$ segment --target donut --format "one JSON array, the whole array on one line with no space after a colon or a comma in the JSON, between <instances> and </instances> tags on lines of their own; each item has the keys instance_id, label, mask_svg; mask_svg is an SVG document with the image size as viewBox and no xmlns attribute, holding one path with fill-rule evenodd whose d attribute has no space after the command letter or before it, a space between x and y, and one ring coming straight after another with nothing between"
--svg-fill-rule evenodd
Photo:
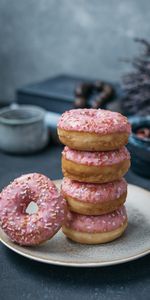
<instances>
[{"instance_id":1,"label":"donut","mask_svg":"<svg viewBox=\"0 0 150 300\"><path fill-rule=\"evenodd\" d=\"M88 106L89 106L89 101L92 95L92 99L91 107L96 108L98 108L110 100L112 97L114 93L113 89L111 85L104 82L97 80L99 81L91 82L83 82L78 85L75 90L75 94L76 100L75 98L74 104L75 108L84 108ZM94 93L95 95L95 97L93 97Z\"/></svg>"},{"instance_id":2,"label":"donut","mask_svg":"<svg viewBox=\"0 0 150 300\"><path fill-rule=\"evenodd\" d=\"M112 182L100 184L84 183L74 181L68 178L64 178L62 184L61 189L63 197L67 200L68 206L71 211L76 212L80 214L87 215L99 215L108 213L113 211L122 206L126 199L127 193L127 182L122 177L120 180Z\"/></svg>"},{"instance_id":3,"label":"donut","mask_svg":"<svg viewBox=\"0 0 150 300\"><path fill-rule=\"evenodd\" d=\"M2 191L0 195L0 225L4 231L12 241L18 244L28 246L32 246L40 244L49 239L60 229L64 220L66 209L66 202L57 190L54 184L50 179L43 175L36 173L24 175L16 179L5 188ZM26 210L30 202L35 202L38 207L38 211L29 215Z\"/></svg>"},{"instance_id":4,"label":"donut","mask_svg":"<svg viewBox=\"0 0 150 300\"><path fill-rule=\"evenodd\" d=\"M117 112L112 112L107 110L97 109L74 109L63 113L58 123L57 129L59 138L62 143L66 145L72 149L86 151L107 151L117 149L123 146L128 143L128 138L131 131L131 127L126 117Z\"/></svg>"},{"instance_id":5,"label":"donut","mask_svg":"<svg viewBox=\"0 0 150 300\"><path fill-rule=\"evenodd\" d=\"M99 244L109 242L117 238L121 235L122 235L126 228L128 223L126 210L124 206L123 206L111 213L106 214L98 216L87 216L68 211L66 219L62 227L63 233L70 239L76 242L84 244Z\"/></svg>"},{"instance_id":6,"label":"donut","mask_svg":"<svg viewBox=\"0 0 150 300\"><path fill-rule=\"evenodd\" d=\"M76 181L82 182L97 183L102 183L111 182L120 179L128 170L130 166L130 154L125 146L117 150L101 152L90 152L74 150L69 148L66 145L62 153L62 171L64 176Z\"/></svg>"}]
</instances>

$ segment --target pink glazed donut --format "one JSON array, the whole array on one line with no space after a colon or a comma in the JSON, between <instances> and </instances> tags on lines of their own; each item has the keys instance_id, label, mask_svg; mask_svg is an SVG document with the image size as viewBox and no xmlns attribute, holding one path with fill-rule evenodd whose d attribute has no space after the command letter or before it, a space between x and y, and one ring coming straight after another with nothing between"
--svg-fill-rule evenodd
<instances>
[{"instance_id":1,"label":"pink glazed donut","mask_svg":"<svg viewBox=\"0 0 150 300\"><path fill-rule=\"evenodd\" d=\"M1 226L4 231L9 237L12 241L18 244L28 246L37 245L51 238L61 227L65 217L66 209L66 203L64 199L60 195L52 181L44 175L36 173L24 175L16 179L5 188L2 191L0 195L0 220ZM38 211L29 215L26 210L30 202L34 201L38 207Z\"/></svg>"},{"instance_id":2,"label":"pink glazed donut","mask_svg":"<svg viewBox=\"0 0 150 300\"><path fill-rule=\"evenodd\" d=\"M128 223L126 210L124 205L118 209L111 213L106 214L98 216L87 216L68 211L66 220L62 227L63 231L64 234L69 238L74 241L84 244L97 244L109 242L117 238L121 235L122 235L126 228Z\"/></svg>"},{"instance_id":3,"label":"pink glazed donut","mask_svg":"<svg viewBox=\"0 0 150 300\"><path fill-rule=\"evenodd\" d=\"M125 146L119 149L111 151L91 152L74 150L69 148L66 146L62 153L62 169L64 176L76 181L83 182L96 183L100 183L111 182L119 179L124 176L124 175L128 170L130 166L130 154Z\"/></svg>"},{"instance_id":4,"label":"pink glazed donut","mask_svg":"<svg viewBox=\"0 0 150 300\"><path fill-rule=\"evenodd\" d=\"M108 213L113 211L122 206L126 199L127 193L127 183L123 177L120 180L112 182L100 184L89 183L85 183L74 181L68 178L64 178L62 184L61 189L62 193L68 204L70 210L77 213L85 215L99 215Z\"/></svg>"},{"instance_id":5,"label":"pink glazed donut","mask_svg":"<svg viewBox=\"0 0 150 300\"><path fill-rule=\"evenodd\" d=\"M59 138L62 143L70 148L77 150L88 151L107 151L117 149L127 144L129 135L131 132L131 127L126 117L117 112L113 112L108 110L98 109L75 109L63 113L58 123L58 132Z\"/></svg>"}]
</instances>

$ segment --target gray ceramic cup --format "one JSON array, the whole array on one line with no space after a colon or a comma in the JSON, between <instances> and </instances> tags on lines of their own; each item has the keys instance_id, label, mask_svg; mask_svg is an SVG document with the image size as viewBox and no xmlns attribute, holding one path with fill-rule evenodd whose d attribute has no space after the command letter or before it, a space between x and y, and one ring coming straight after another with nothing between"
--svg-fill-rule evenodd
<instances>
[{"instance_id":1,"label":"gray ceramic cup","mask_svg":"<svg viewBox=\"0 0 150 300\"><path fill-rule=\"evenodd\" d=\"M45 120L46 111L41 108L36 106L26 105L21 105L14 108L4 108L0 110L0 149L7 152L17 154L26 154L33 153L40 150L46 146L48 142L48 129L46 125Z\"/></svg>"}]
</instances>

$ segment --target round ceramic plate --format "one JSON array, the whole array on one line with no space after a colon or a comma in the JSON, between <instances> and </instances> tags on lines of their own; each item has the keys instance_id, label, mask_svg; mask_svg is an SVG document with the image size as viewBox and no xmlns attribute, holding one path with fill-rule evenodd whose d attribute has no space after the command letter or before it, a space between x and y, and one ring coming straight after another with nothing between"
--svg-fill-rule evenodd
<instances>
[{"instance_id":1,"label":"round ceramic plate","mask_svg":"<svg viewBox=\"0 0 150 300\"><path fill-rule=\"evenodd\" d=\"M107 266L127 262L141 257L150 253L150 192L136 186L128 184L128 195L126 204L129 222L128 227L124 234L118 239L107 244L95 245L83 245L75 243L66 238L61 231L55 235L56 236L44 244L37 247L22 247L11 242L1 229L0 234L1 242L15 252L21 255L40 262L51 264L67 266L88 267ZM60 186L60 181L56 181L57 186Z\"/></svg>"}]
</instances>

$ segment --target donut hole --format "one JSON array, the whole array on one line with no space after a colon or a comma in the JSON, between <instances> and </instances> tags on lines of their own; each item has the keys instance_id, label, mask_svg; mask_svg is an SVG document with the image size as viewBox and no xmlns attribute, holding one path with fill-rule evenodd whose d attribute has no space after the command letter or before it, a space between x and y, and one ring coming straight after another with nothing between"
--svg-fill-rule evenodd
<instances>
[{"instance_id":1,"label":"donut hole","mask_svg":"<svg viewBox=\"0 0 150 300\"><path fill-rule=\"evenodd\" d=\"M30 214L34 214L38 212L39 208L37 204L33 201L31 201L28 205L25 212L30 215Z\"/></svg>"}]
</instances>

